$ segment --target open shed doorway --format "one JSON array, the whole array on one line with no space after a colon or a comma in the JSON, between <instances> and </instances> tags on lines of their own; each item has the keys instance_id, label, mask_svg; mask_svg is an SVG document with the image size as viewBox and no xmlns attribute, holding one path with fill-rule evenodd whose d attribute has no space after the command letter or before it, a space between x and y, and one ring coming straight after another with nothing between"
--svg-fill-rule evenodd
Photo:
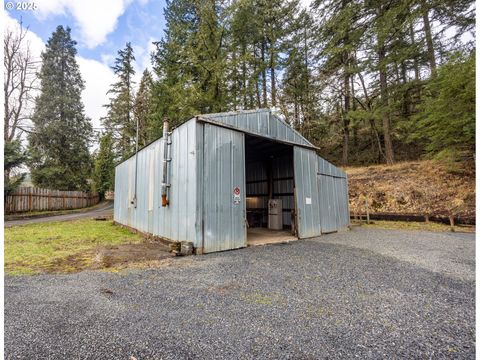
<instances>
[{"instance_id":1,"label":"open shed doorway","mask_svg":"<svg viewBox=\"0 0 480 360\"><path fill-rule=\"evenodd\" d=\"M286 242L297 239L296 230L294 183L293 146L246 134L245 142L246 209L247 215L247 246ZM268 200L278 200L270 202Z\"/></svg>"}]
</instances>

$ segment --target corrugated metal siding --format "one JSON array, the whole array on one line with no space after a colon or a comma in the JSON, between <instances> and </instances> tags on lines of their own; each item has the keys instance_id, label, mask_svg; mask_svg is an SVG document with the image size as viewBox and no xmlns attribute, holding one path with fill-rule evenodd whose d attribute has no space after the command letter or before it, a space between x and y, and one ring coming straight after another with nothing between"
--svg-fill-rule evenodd
<instances>
[{"instance_id":1,"label":"corrugated metal siding","mask_svg":"<svg viewBox=\"0 0 480 360\"><path fill-rule=\"evenodd\" d=\"M173 131L172 136L171 155L172 159L169 170L170 181L169 198L170 204L167 208L161 206L162 161L163 157L163 139L159 139L140 151L138 157L137 208L130 204L134 194L135 156L116 166L114 218L119 223L175 241L192 241L196 247L201 238L201 234L196 224L197 192L196 186L197 166L196 135L196 121L189 121ZM152 180L154 184L150 184Z\"/></svg>"},{"instance_id":2,"label":"corrugated metal siding","mask_svg":"<svg viewBox=\"0 0 480 360\"><path fill-rule=\"evenodd\" d=\"M286 227L291 225L291 212L294 208L294 183L293 158L290 156L273 159L272 166L273 198L282 200L283 212L283 223ZM247 200L248 204L247 209L262 209L266 212L263 218L263 222L267 224L268 218L268 186L267 171L265 162L252 162L246 164L246 195L251 198Z\"/></svg>"},{"instance_id":3,"label":"corrugated metal siding","mask_svg":"<svg viewBox=\"0 0 480 360\"><path fill-rule=\"evenodd\" d=\"M116 166L114 217L115 221L149 233L176 241L192 241L195 247L204 246L204 252L220 251L246 246L245 210L247 193L266 194L266 183L245 185L245 151L244 133L192 120L173 130L171 153L172 157L169 173L171 186L169 193L170 206L161 208L161 195L163 140L159 139L140 151L138 159L137 209L130 202L134 195L135 172L135 156ZM343 171L317 156L313 150L295 145L293 162L278 159L278 164L273 166L274 193L290 193L294 182L287 177L294 176L297 207L299 238L318 236L323 232L338 230L349 225L348 194L347 176ZM253 120L248 120L250 113L241 113L228 119L233 124L249 127L250 131L261 132L289 141L295 141L297 134L284 123L272 122L269 111L253 112ZM294 208L294 198L290 195L279 195L285 208ZM266 178L265 169L250 170L253 181ZM241 189L241 204L233 204L233 187L238 185ZM290 224L290 213L284 212L284 224ZM259 206L267 208L267 202L264 198ZM307 204L308 197L312 204Z\"/></svg>"},{"instance_id":4,"label":"corrugated metal siding","mask_svg":"<svg viewBox=\"0 0 480 360\"><path fill-rule=\"evenodd\" d=\"M245 132L266 137L275 140L286 141L294 144L298 144L308 146L314 146L300 134L278 117L274 115L267 109L259 109L259 110L232 112L201 115L204 117L239 129Z\"/></svg>"},{"instance_id":5,"label":"corrugated metal siding","mask_svg":"<svg viewBox=\"0 0 480 360\"><path fill-rule=\"evenodd\" d=\"M318 165L316 153L312 150L294 146L294 164L297 208L298 234L299 238L307 238L321 235L320 209L319 206L319 198L317 182L317 173Z\"/></svg>"},{"instance_id":6,"label":"corrugated metal siding","mask_svg":"<svg viewBox=\"0 0 480 360\"><path fill-rule=\"evenodd\" d=\"M318 173L317 182L320 199L320 211L322 231L324 233L333 232L349 226L348 192L348 183L346 173L320 157L318 157Z\"/></svg>"},{"instance_id":7,"label":"corrugated metal siding","mask_svg":"<svg viewBox=\"0 0 480 360\"><path fill-rule=\"evenodd\" d=\"M272 168L273 186L273 198L282 200L283 214L283 225L291 226L291 211L295 209L294 198L294 178L293 157L286 157L284 158L278 158L273 160Z\"/></svg>"},{"instance_id":8,"label":"corrugated metal siding","mask_svg":"<svg viewBox=\"0 0 480 360\"><path fill-rule=\"evenodd\" d=\"M203 204L204 238L203 250L205 253L238 248L246 246L245 199L245 161L244 134L239 132L216 126L204 124L204 157L203 177L204 199ZM233 190L237 185L241 190L241 197L240 204L235 204L233 200Z\"/></svg>"}]
</instances>

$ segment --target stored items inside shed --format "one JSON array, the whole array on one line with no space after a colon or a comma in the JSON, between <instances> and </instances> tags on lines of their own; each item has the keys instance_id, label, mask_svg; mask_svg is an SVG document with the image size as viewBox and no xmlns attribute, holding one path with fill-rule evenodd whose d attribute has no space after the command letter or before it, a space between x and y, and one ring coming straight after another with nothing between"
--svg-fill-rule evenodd
<instances>
[{"instance_id":1,"label":"stored items inside shed","mask_svg":"<svg viewBox=\"0 0 480 360\"><path fill-rule=\"evenodd\" d=\"M246 210L248 227L247 232L247 244L256 245L277 242L282 242L296 239L295 220L293 146L246 134L245 141Z\"/></svg>"}]
</instances>

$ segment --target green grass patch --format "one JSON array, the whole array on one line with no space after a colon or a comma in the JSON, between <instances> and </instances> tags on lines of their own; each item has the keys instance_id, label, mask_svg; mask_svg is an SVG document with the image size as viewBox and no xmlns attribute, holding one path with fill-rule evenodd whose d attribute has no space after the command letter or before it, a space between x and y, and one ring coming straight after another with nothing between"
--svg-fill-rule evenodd
<instances>
[{"instance_id":1,"label":"green grass patch","mask_svg":"<svg viewBox=\"0 0 480 360\"><path fill-rule=\"evenodd\" d=\"M427 231L440 232L451 232L451 227L445 224L432 222L427 223L425 222L418 222L396 221L375 220L370 224L364 223L362 226L374 228L397 229L406 230ZM475 232L475 226L455 226L454 228L455 232Z\"/></svg>"},{"instance_id":2,"label":"green grass patch","mask_svg":"<svg viewBox=\"0 0 480 360\"><path fill-rule=\"evenodd\" d=\"M28 274L36 274L44 272L72 272L87 268L92 264L96 248L121 244L141 243L143 239L140 235L132 233L126 229L114 225L112 221L97 221L90 219L81 220L58 222L49 222L5 228L5 270L7 274L15 275Z\"/></svg>"}]
</instances>

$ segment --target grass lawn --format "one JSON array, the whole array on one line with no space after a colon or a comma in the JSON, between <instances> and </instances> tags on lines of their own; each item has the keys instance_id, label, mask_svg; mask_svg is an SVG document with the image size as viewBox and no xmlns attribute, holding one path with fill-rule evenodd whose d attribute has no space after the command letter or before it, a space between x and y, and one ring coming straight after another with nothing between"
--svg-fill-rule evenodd
<instances>
[{"instance_id":1,"label":"grass lawn","mask_svg":"<svg viewBox=\"0 0 480 360\"><path fill-rule=\"evenodd\" d=\"M378 220L374 220L369 224L363 223L362 226L376 228L394 229L409 230L424 231L445 232L451 232L451 227L445 224L432 222L427 223L423 222L392 221ZM454 228L455 232L467 232L471 233L476 231L474 226L455 226Z\"/></svg>"},{"instance_id":2,"label":"grass lawn","mask_svg":"<svg viewBox=\"0 0 480 360\"><path fill-rule=\"evenodd\" d=\"M101 247L109 247L122 244L137 244L144 241L142 237L118 226L113 225L113 221L97 221L90 219L84 219L75 221L53 222L41 223L5 228L5 272L10 275L33 274L48 272L69 272L81 270L90 267L94 261L96 250Z\"/></svg>"}]
</instances>

